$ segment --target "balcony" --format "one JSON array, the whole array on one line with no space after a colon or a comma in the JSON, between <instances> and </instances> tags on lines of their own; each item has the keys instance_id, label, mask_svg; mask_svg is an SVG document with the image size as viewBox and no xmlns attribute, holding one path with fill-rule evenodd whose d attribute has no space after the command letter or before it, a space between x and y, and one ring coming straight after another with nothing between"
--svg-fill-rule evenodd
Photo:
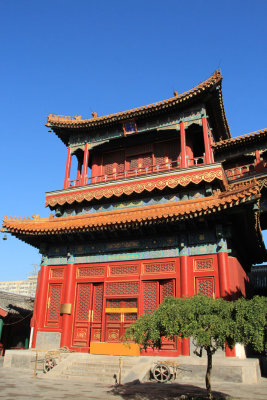
<instances>
[{"instance_id":1,"label":"balcony","mask_svg":"<svg viewBox=\"0 0 267 400\"><path fill-rule=\"evenodd\" d=\"M91 176L87 178L85 185L105 182L116 181L123 179L156 174L160 172L181 169L181 159L179 158L176 160L171 162L167 162L160 164L158 164L125 170L118 172L117 171L109 174L105 174L98 176ZM195 157L191 159L187 158L187 167L193 167L205 164L205 154L201 157ZM74 187L81 186L81 179L74 180L69 180L69 188Z\"/></svg>"},{"instance_id":2,"label":"balcony","mask_svg":"<svg viewBox=\"0 0 267 400\"><path fill-rule=\"evenodd\" d=\"M229 181L254 177L254 176L262 174L265 172L266 174L267 166L267 162L261 162L261 163L257 165L254 163L249 164L241 166L228 169L225 170L226 174L227 177Z\"/></svg>"}]
</instances>

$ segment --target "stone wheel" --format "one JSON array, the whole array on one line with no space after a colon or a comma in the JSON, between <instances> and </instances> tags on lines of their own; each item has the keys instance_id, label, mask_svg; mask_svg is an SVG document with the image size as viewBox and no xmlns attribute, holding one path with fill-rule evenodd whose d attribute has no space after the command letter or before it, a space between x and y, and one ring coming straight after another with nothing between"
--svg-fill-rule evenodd
<instances>
[{"instance_id":1,"label":"stone wheel","mask_svg":"<svg viewBox=\"0 0 267 400\"><path fill-rule=\"evenodd\" d=\"M161 383L163 383L167 382L170 378L171 374L170 370L168 366L164 364L155 364L157 365L153 368L152 373L154 377L155 380Z\"/></svg>"},{"instance_id":2,"label":"stone wheel","mask_svg":"<svg viewBox=\"0 0 267 400\"><path fill-rule=\"evenodd\" d=\"M55 359L51 357L52 358L47 358L44 360L43 369L44 373L47 373L48 372L56 366L56 361Z\"/></svg>"}]
</instances>

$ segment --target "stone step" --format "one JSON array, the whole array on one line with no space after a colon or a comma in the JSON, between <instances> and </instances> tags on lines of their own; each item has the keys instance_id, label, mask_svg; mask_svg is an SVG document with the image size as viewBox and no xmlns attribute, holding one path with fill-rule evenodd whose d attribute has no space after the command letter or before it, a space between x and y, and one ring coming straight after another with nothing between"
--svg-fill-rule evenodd
<instances>
[{"instance_id":1,"label":"stone step","mask_svg":"<svg viewBox=\"0 0 267 400\"><path fill-rule=\"evenodd\" d=\"M115 367L99 368L76 368L71 365L67 365L64 370L70 372L68 373L74 372L77 374L81 372L82 373L96 373L94 374L101 373L117 373L115 372L119 371L119 367ZM121 370L123 373L132 369L131 367L122 367Z\"/></svg>"},{"instance_id":2,"label":"stone step","mask_svg":"<svg viewBox=\"0 0 267 400\"><path fill-rule=\"evenodd\" d=\"M108 366L109 367L115 367L120 366L118 365L133 367L131 366L136 365L136 363L130 363L122 362L121 364L119 363L109 363L108 361L104 363L92 362L85 362L73 361L72 364L73 366L78 367L84 368L87 367L94 367L99 368Z\"/></svg>"},{"instance_id":3,"label":"stone step","mask_svg":"<svg viewBox=\"0 0 267 400\"><path fill-rule=\"evenodd\" d=\"M99 383L99 384L104 383L113 385L118 378L120 366L120 357L116 356L105 356L77 355L72 354L65 365L59 365L59 369L57 373L62 379L71 379L90 380L90 382ZM136 366L138 359L130 357L121 357L121 368L122 378L126 376L132 368ZM54 372L52 371L53 376L58 368L55 368ZM47 374L51 376L51 372Z\"/></svg>"},{"instance_id":4,"label":"stone step","mask_svg":"<svg viewBox=\"0 0 267 400\"><path fill-rule=\"evenodd\" d=\"M85 362L77 361L73 361L72 364L73 366L78 367L85 367L89 366L98 367L103 367L107 366L114 367L118 366L121 364L119 362L113 363L108 362L108 361L99 363L101 362L89 361ZM131 366L136 365L136 361L135 363L122 362L121 365L126 366L133 367Z\"/></svg>"},{"instance_id":5,"label":"stone step","mask_svg":"<svg viewBox=\"0 0 267 400\"><path fill-rule=\"evenodd\" d=\"M73 374L77 375L82 374L100 374L104 373L107 374L111 374L118 373L119 369L120 368L116 368L98 369L78 369L71 367L73 366L68 366L67 368L66 366L65 372L69 374ZM132 369L130 368L123 368L122 371L123 374Z\"/></svg>"},{"instance_id":6,"label":"stone step","mask_svg":"<svg viewBox=\"0 0 267 400\"><path fill-rule=\"evenodd\" d=\"M101 376L101 380L99 377L97 378L93 376L85 375L87 376L79 376L71 375L63 374L65 375L60 375L60 379L64 380L64 379L68 380L69 379L74 380L87 381L91 383L93 383L97 385L105 384L108 385L113 385L119 382L117 381L116 381L114 377L111 377Z\"/></svg>"}]
</instances>

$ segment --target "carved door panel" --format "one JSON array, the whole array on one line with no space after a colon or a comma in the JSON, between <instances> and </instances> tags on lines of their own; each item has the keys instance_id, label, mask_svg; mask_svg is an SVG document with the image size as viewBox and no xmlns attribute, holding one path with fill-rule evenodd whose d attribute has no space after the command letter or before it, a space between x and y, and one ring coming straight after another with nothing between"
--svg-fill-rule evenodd
<instances>
[{"instance_id":1,"label":"carved door panel","mask_svg":"<svg viewBox=\"0 0 267 400\"><path fill-rule=\"evenodd\" d=\"M176 297L175 296L175 283L174 279L170 279L172 280L166 280L160 281L160 288L159 286L160 292L160 303L162 303L165 297L170 296ZM162 341L161 349L164 350L175 350L177 347L175 337L173 340L168 338L162 337L161 341Z\"/></svg>"},{"instance_id":2,"label":"carved door panel","mask_svg":"<svg viewBox=\"0 0 267 400\"><path fill-rule=\"evenodd\" d=\"M50 284L49 286L48 293L48 297L46 315L46 326L48 326L59 327L60 323L60 305L62 301L61 296L62 298L62 284Z\"/></svg>"},{"instance_id":3,"label":"carved door panel","mask_svg":"<svg viewBox=\"0 0 267 400\"><path fill-rule=\"evenodd\" d=\"M124 334L126 330L137 318L137 299L134 298L130 299L108 299L106 302L106 307L105 311L106 319L106 336L105 340L108 342L121 342Z\"/></svg>"},{"instance_id":4,"label":"carved door panel","mask_svg":"<svg viewBox=\"0 0 267 400\"><path fill-rule=\"evenodd\" d=\"M74 321L73 342L73 346L85 347L89 347L90 335L91 318L92 310L92 303L93 285L90 283L78 283L77 286L75 310Z\"/></svg>"},{"instance_id":5,"label":"carved door panel","mask_svg":"<svg viewBox=\"0 0 267 400\"><path fill-rule=\"evenodd\" d=\"M102 316L103 314L103 300L104 286L103 282L98 284L93 284L93 299L92 303L91 324L91 338L90 340L95 342L97 341L101 341Z\"/></svg>"},{"instance_id":6,"label":"carved door panel","mask_svg":"<svg viewBox=\"0 0 267 400\"><path fill-rule=\"evenodd\" d=\"M160 303L162 303L163 299L168 296L172 296L175 297L175 282L174 278L169 280L149 281L143 281L143 312L150 313L157 309ZM165 350L169 349L172 350L176 349L176 339L172 340L162 337L162 343L161 350Z\"/></svg>"},{"instance_id":7,"label":"carved door panel","mask_svg":"<svg viewBox=\"0 0 267 400\"><path fill-rule=\"evenodd\" d=\"M101 339L102 316L103 312L103 283L96 284L88 283L81 283L77 285L77 289L74 320L73 341L73 346L86 347L90 347L90 341L100 341Z\"/></svg>"}]
</instances>

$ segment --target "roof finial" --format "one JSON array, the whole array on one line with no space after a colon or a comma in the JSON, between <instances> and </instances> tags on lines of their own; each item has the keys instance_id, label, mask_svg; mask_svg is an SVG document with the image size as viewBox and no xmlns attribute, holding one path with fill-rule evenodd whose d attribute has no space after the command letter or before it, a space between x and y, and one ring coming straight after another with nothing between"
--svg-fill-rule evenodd
<instances>
[{"instance_id":1,"label":"roof finial","mask_svg":"<svg viewBox=\"0 0 267 400\"><path fill-rule=\"evenodd\" d=\"M92 112L92 115L93 119L97 118L97 112Z\"/></svg>"},{"instance_id":2,"label":"roof finial","mask_svg":"<svg viewBox=\"0 0 267 400\"><path fill-rule=\"evenodd\" d=\"M178 97L178 92L176 91L173 92L174 96L174 97Z\"/></svg>"}]
</instances>

